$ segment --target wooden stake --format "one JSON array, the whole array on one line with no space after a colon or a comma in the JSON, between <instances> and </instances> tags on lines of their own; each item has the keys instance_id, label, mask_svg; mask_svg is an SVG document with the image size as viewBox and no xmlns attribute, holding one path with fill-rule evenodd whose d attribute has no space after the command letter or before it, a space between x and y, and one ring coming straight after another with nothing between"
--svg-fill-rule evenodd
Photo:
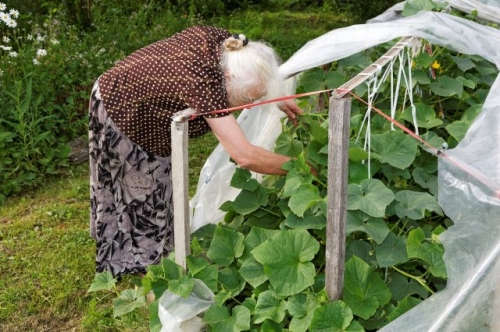
<instances>
[{"instance_id":1,"label":"wooden stake","mask_svg":"<svg viewBox=\"0 0 500 332\"><path fill-rule=\"evenodd\" d=\"M326 290L330 300L339 300L342 294L344 279L345 243L345 228L347 212L348 159L350 124L351 98L330 98L329 119L329 142L328 151L329 155L328 172L328 205L326 251L326 278L325 282Z\"/></svg>"},{"instance_id":2,"label":"wooden stake","mask_svg":"<svg viewBox=\"0 0 500 332\"><path fill-rule=\"evenodd\" d=\"M190 253L190 226L188 186L188 121L182 122L172 121L171 128L172 164L173 206L174 204L174 233L175 261L186 271L186 258Z\"/></svg>"}]
</instances>

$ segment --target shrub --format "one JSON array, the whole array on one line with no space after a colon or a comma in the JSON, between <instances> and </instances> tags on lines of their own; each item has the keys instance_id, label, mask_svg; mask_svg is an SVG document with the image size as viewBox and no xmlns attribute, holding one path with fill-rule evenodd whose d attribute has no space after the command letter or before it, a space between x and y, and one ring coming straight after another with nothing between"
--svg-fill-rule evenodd
<instances>
[{"instance_id":1,"label":"shrub","mask_svg":"<svg viewBox=\"0 0 500 332\"><path fill-rule=\"evenodd\" d=\"M14 8L8 8L3 2L0 6L0 35L0 99L4 102L0 114L0 142L1 150L0 167L2 180L0 186L0 202L8 195L19 192L28 187L42 183L45 175L58 173L62 167L68 166L67 159L70 150L67 144L70 140L85 133L87 98L91 84L97 75L93 72L103 70L107 62L112 63L113 58L103 54L105 50L95 49L82 54L80 41L77 30L59 19L60 15L58 8L54 8L41 24L31 21L29 15L24 15Z\"/></svg>"}]
</instances>

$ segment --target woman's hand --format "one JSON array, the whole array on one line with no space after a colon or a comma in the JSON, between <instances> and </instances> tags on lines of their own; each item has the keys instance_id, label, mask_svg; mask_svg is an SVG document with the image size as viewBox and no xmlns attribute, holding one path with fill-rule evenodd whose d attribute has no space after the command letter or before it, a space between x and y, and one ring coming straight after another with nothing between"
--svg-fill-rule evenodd
<instances>
[{"instance_id":1,"label":"woman's hand","mask_svg":"<svg viewBox=\"0 0 500 332\"><path fill-rule=\"evenodd\" d=\"M293 121L294 126L297 126L297 115L299 115L303 114L303 111L301 110L293 99L289 99L277 104L281 111L282 111L286 114L291 121Z\"/></svg>"},{"instance_id":2,"label":"woman's hand","mask_svg":"<svg viewBox=\"0 0 500 332\"><path fill-rule=\"evenodd\" d=\"M254 145L249 142L234 116L231 114L227 116L215 118L205 118L210 127L217 138L231 158L241 167L249 170L263 174L271 174L282 175L287 173L281 168L284 163L290 160L290 157L274 153Z\"/></svg>"}]
</instances>

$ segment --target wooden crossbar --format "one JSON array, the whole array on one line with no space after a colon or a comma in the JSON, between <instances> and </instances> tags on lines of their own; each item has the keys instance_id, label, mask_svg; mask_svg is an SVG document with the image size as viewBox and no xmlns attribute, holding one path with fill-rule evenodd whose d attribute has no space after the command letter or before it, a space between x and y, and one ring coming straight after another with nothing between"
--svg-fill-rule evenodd
<instances>
[{"instance_id":1,"label":"wooden crossbar","mask_svg":"<svg viewBox=\"0 0 500 332\"><path fill-rule=\"evenodd\" d=\"M337 98L341 98L343 97L362 83L371 78L375 74L380 71L382 67L391 61L406 47L410 47L414 45L418 42L418 38L414 37L403 37L390 49L376 61L366 68L361 72L353 78L332 92L332 97Z\"/></svg>"}]
</instances>

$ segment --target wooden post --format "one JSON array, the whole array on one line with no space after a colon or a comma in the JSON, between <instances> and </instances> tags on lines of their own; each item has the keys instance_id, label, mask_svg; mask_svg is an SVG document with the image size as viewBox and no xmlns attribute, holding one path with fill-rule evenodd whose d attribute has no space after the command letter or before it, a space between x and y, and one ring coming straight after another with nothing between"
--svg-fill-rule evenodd
<instances>
[{"instance_id":1,"label":"wooden post","mask_svg":"<svg viewBox=\"0 0 500 332\"><path fill-rule=\"evenodd\" d=\"M174 233L175 261L186 271L186 256L190 254L190 227L189 204L188 177L188 121L180 121L173 120L171 126L172 165L173 204L174 206Z\"/></svg>"},{"instance_id":2,"label":"wooden post","mask_svg":"<svg viewBox=\"0 0 500 332\"><path fill-rule=\"evenodd\" d=\"M350 127L351 98L330 97L329 118L329 141L328 152L329 156L328 171L328 211L326 231L327 232L326 247L326 277L325 282L326 290L330 300L336 300L340 298L342 294L344 279L345 243L345 228L347 212L348 159L348 154Z\"/></svg>"}]
</instances>

